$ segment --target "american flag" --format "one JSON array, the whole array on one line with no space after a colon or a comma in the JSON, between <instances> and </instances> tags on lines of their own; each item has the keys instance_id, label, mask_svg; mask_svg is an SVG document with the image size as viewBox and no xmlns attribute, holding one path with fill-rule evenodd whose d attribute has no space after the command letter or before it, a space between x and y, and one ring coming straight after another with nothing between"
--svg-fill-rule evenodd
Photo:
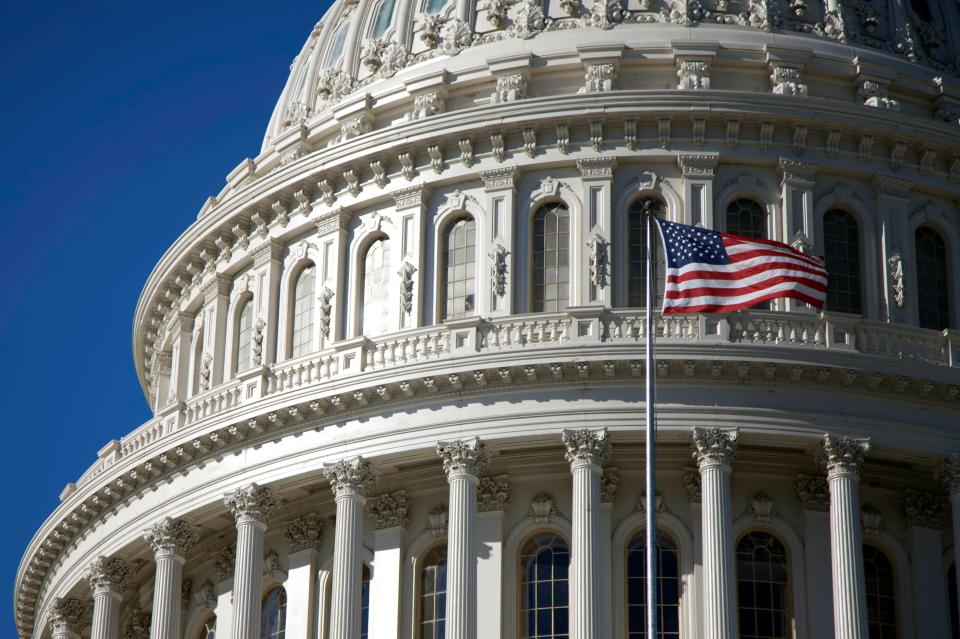
<instances>
[{"instance_id":1,"label":"american flag","mask_svg":"<svg viewBox=\"0 0 960 639\"><path fill-rule=\"evenodd\" d=\"M790 297L822 309L826 297L827 273L821 258L807 255L785 244L767 240L751 239L678 223L658 220L666 252L667 269L663 313L726 312L747 308L773 298Z\"/></svg>"}]
</instances>

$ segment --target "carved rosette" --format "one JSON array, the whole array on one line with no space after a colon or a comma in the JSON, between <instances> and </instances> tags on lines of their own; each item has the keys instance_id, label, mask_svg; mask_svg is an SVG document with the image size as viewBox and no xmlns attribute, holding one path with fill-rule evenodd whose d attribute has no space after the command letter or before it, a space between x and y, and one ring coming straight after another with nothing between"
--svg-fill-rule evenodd
<instances>
[{"instance_id":1,"label":"carved rosette","mask_svg":"<svg viewBox=\"0 0 960 639\"><path fill-rule=\"evenodd\" d=\"M437 453L442 458L444 470L449 479L462 476L478 477L488 462L488 456L485 446L477 437L467 440L448 442L437 442Z\"/></svg>"},{"instance_id":2,"label":"carved rosette","mask_svg":"<svg viewBox=\"0 0 960 639\"><path fill-rule=\"evenodd\" d=\"M227 494L224 498L224 503L233 514L237 523L253 522L266 523L279 507L280 503L269 487L257 485L255 482Z\"/></svg>"},{"instance_id":3,"label":"carved rosette","mask_svg":"<svg viewBox=\"0 0 960 639\"><path fill-rule=\"evenodd\" d=\"M602 466L609 453L609 444L607 430L603 428L598 430L582 429L577 430L563 429L562 434L562 440L566 448L565 458L571 464L571 471L583 466Z\"/></svg>"},{"instance_id":4,"label":"carved rosette","mask_svg":"<svg viewBox=\"0 0 960 639\"><path fill-rule=\"evenodd\" d=\"M381 495L371 501L369 508L376 522L376 530L381 530L393 528L405 528L409 522L408 513L411 501L404 490L392 493Z\"/></svg>"},{"instance_id":5,"label":"carved rosette","mask_svg":"<svg viewBox=\"0 0 960 639\"><path fill-rule=\"evenodd\" d=\"M827 471L828 478L842 474L858 474L862 465L864 457L870 449L869 439L854 439L846 437L839 437L827 434L824 438L820 459Z\"/></svg>"},{"instance_id":6,"label":"carved rosette","mask_svg":"<svg viewBox=\"0 0 960 639\"><path fill-rule=\"evenodd\" d=\"M936 473L938 478L944 486L952 498L956 497L960 498L960 454L954 453L949 458L942 460Z\"/></svg>"},{"instance_id":7,"label":"carved rosette","mask_svg":"<svg viewBox=\"0 0 960 639\"><path fill-rule=\"evenodd\" d=\"M798 475L796 485L796 492L801 504L801 510L805 511L828 512L830 499L829 496L829 488L826 479L821 476L816 476Z\"/></svg>"},{"instance_id":8,"label":"carved rosette","mask_svg":"<svg viewBox=\"0 0 960 639\"><path fill-rule=\"evenodd\" d=\"M195 544L199 536L192 526L183 520L166 517L143 533L143 538L152 548L158 558L165 555L175 555L181 557Z\"/></svg>"},{"instance_id":9,"label":"carved rosette","mask_svg":"<svg viewBox=\"0 0 960 639\"><path fill-rule=\"evenodd\" d=\"M508 499L510 486L506 475L494 477L485 476L480 479L477 494L477 502L478 512L500 512L505 510Z\"/></svg>"},{"instance_id":10,"label":"carved rosette","mask_svg":"<svg viewBox=\"0 0 960 639\"><path fill-rule=\"evenodd\" d=\"M49 608L49 615L50 623L53 635L64 634L79 634L81 624L86 614L86 607L80 600L73 598L55 598L52 602Z\"/></svg>"},{"instance_id":11,"label":"carved rosette","mask_svg":"<svg viewBox=\"0 0 960 639\"><path fill-rule=\"evenodd\" d=\"M115 557L111 558L99 555L91 564L86 574L86 578L95 597L101 593L120 593L123 588L125 580L131 575L132 569L124 560Z\"/></svg>"},{"instance_id":12,"label":"carved rosette","mask_svg":"<svg viewBox=\"0 0 960 639\"><path fill-rule=\"evenodd\" d=\"M729 467L735 455L739 434L737 430L725 430L718 428L710 428L694 427L693 432L693 441L694 449L693 456L696 460L701 471L708 467L717 466Z\"/></svg>"},{"instance_id":13,"label":"carved rosette","mask_svg":"<svg viewBox=\"0 0 960 639\"><path fill-rule=\"evenodd\" d=\"M314 550L318 548L322 540L322 533L324 524L320 517L313 513L308 513L302 517L298 517L289 523L285 531L285 538L288 543L290 553L300 552L306 550Z\"/></svg>"},{"instance_id":14,"label":"carved rosette","mask_svg":"<svg viewBox=\"0 0 960 639\"><path fill-rule=\"evenodd\" d=\"M355 457L324 466L323 471L325 477L330 482L332 491L337 499L344 497L364 497L376 482L376 476L373 470L373 465L368 461L360 457Z\"/></svg>"},{"instance_id":15,"label":"carved rosette","mask_svg":"<svg viewBox=\"0 0 960 639\"><path fill-rule=\"evenodd\" d=\"M937 530L941 530L946 511L943 499L939 496L929 493L908 489L904 493L901 499L901 504L905 520L909 526L917 526Z\"/></svg>"}]
</instances>

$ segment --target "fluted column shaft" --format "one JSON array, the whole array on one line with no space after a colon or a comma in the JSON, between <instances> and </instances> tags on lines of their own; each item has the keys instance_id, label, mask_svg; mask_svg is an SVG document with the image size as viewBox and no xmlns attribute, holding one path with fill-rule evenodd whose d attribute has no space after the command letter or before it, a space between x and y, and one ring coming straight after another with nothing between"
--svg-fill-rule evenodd
<instances>
[{"instance_id":1,"label":"fluted column shaft","mask_svg":"<svg viewBox=\"0 0 960 639\"><path fill-rule=\"evenodd\" d=\"M867 613L858 488L860 467L864 455L869 449L868 442L835 437L827 435L824 441L824 460L830 493L830 525L835 639L868 639Z\"/></svg>"},{"instance_id":2,"label":"fluted column shaft","mask_svg":"<svg viewBox=\"0 0 960 639\"><path fill-rule=\"evenodd\" d=\"M602 632L602 620L601 615L603 596L601 577L603 543L600 537L600 522L602 465L608 453L606 429L595 431L583 430L563 430L562 439L567 449L566 458L570 464L573 481L572 492L571 604L571 639L600 639Z\"/></svg>"},{"instance_id":3,"label":"fluted column shaft","mask_svg":"<svg viewBox=\"0 0 960 639\"><path fill-rule=\"evenodd\" d=\"M234 514L237 530L237 537L233 589L233 639L258 639L260 635L264 535L267 527L266 522L279 505L269 488L251 484L225 496L224 503Z\"/></svg>"},{"instance_id":4,"label":"fluted column shaft","mask_svg":"<svg viewBox=\"0 0 960 639\"><path fill-rule=\"evenodd\" d=\"M180 637L180 622L182 575L186 551L199 539L196 531L184 521L166 518L144 533L144 538L153 549L155 554L156 566L151 627L151 639L174 639Z\"/></svg>"},{"instance_id":5,"label":"fluted column shaft","mask_svg":"<svg viewBox=\"0 0 960 639\"><path fill-rule=\"evenodd\" d=\"M336 518L334 542L331 606L330 639L359 639L361 626L362 562L360 547L362 541L366 499L365 495L374 478L370 463L358 457L325 467L325 473L331 483L336 503Z\"/></svg>"},{"instance_id":6,"label":"fluted column shaft","mask_svg":"<svg viewBox=\"0 0 960 639\"><path fill-rule=\"evenodd\" d=\"M447 550L447 562L446 639L475 639L477 635L477 490L479 474L486 462L486 453L483 444L476 438L465 441L438 443L437 452L443 459L449 485L449 500Z\"/></svg>"},{"instance_id":7,"label":"fluted column shaft","mask_svg":"<svg viewBox=\"0 0 960 639\"><path fill-rule=\"evenodd\" d=\"M730 486L731 465L738 435L736 431L696 428L694 432L695 456L697 460L701 478L703 581L704 638L709 639L734 639L736 627L731 503Z\"/></svg>"},{"instance_id":8,"label":"fluted column shaft","mask_svg":"<svg viewBox=\"0 0 960 639\"><path fill-rule=\"evenodd\" d=\"M93 561L86 576L93 594L93 615L91 631L91 639L118 639L120 606L122 598L121 594L124 581L130 574L131 570L121 559L100 556Z\"/></svg>"}]
</instances>

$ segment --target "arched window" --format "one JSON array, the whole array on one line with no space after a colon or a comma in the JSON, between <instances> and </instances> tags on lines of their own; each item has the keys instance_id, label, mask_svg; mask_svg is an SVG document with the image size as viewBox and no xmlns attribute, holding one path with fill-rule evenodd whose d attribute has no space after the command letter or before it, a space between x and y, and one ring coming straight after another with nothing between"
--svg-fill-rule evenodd
<instances>
[{"instance_id":1,"label":"arched window","mask_svg":"<svg viewBox=\"0 0 960 639\"><path fill-rule=\"evenodd\" d=\"M310 353L312 349L313 319L315 284L315 274L316 270L313 263L301 270L294 288L294 296L292 314L293 320L291 344L291 357L298 357Z\"/></svg>"},{"instance_id":2,"label":"arched window","mask_svg":"<svg viewBox=\"0 0 960 639\"><path fill-rule=\"evenodd\" d=\"M894 575L891 563L886 555L878 548L869 544L864 544L863 548L869 634L870 639L889 639L897 637L896 608L897 604L894 583Z\"/></svg>"},{"instance_id":3,"label":"arched window","mask_svg":"<svg viewBox=\"0 0 960 639\"><path fill-rule=\"evenodd\" d=\"M532 312L556 312L566 308L569 300L569 209L562 203L551 203L540 207L533 216L532 275Z\"/></svg>"},{"instance_id":4,"label":"arched window","mask_svg":"<svg viewBox=\"0 0 960 639\"><path fill-rule=\"evenodd\" d=\"M445 544L433 548L423 557L420 575L420 632L419 639L443 639L445 634L447 556L447 549Z\"/></svg>"},{"instance_id":5,"label":"arched window","mask_svg":"<svg viewBox=\"0 0 960 639\"><path fill-rule=\"evenodd\" d=\"M335 37L334 42L327 60L326 68L336 68L342 59L345 42L349 29L349 23L347 22L341 26Z\"/></svg>"},{"instance_id":6,"label":"arched window","mask_svg":"<svg viewBox=\"0 0 960 639\"><path fill-rule=\"evenodd\" d=\"M741 639L776 639L789 637L788 608L788 569L786 548L772 535L765 532L751 532L742 537L737 546L737 585L740 633Z\"/></svg>"},{"instance_id":7,"label":"arched window","mask_svg":"<svg viewBox=\"0 0 960 639\"><path fill-rule=\"evenodd\" d=\"M521 574L521 638L526 639L566 639L569 635L569 593L568 572L570 560L569 550L566 542L553 532L542 532L531 537L523 547L520 558Z\"/></svg>"},{"instance_id":8,"label":"arched window","mask_svg":"<svg viewBox=\"0 0 960 639\"><path fill-rule=\"evenodd\" d=\"M915 230L918 311L920 327L941 330L948 327L950 321L949 308L948 270L946 245L941 235L936 230L922 225Z\"/></svg>"},{"instance_id":9,"label":"arched window","mask_svg":"<svg viewBox=\"0 0 960 639\"><path fill-rule=\"evenodd\" d=\"M251 351L253 316L253 306L252 299L247 298L241 302L243 304L239 314L237 322L235 347L236 351L236 372L241 373L251 368Z\"/></svg>"},{"instance_id":10,"label":"arched window","mask_svg":"<svg viewBox=\"0 0 960 639\"><path fill-rule=\"evenodd\" d=\"M665 203L657 197L644 197L633 201L627 213L627 307L644 307L646 302L646 229L644 212L648 203L658 218L664 218L666 213ZM656 285L655 303L658 307L662 301L665 273L663 252L655 242L654 246L655 254L654 270ZM654 238L659 237L655 230Z\"/></svg>"},{"instance_id":11,"label":"arched window","mask_svg":"<svg viewBox=\"0 0 960 639\"><path fill-rule=\"evenodd\" d=\"M475 219L469 217L458 220L447 227L443 237L442 271L443 277L441 288L441 307L443 319L453 319L473 315L475 311L476 229Z\"/></svg>"},{"instance_id":12,"label":"arched window","mask_svg":"<svg viewBox=\"0 0 960 639\"><path fill-rule=\"evenodd\" d=\"M726 211L725 228L727 233L753 239L766 239L767 235L766 222L766 216L763 207L751 198L739 198L729 204Z\"/></svg>"},{"instance_id":13,"label":"arched window","mask_svg":"<svg viewBox=\"0 0 960 639\"><path fill-rule=\"evenodd\" d=\"M427 14L435 14L440 12L446 5L448 0L425 0L423 12Z\"/></svg>"},{"instance_id":14,"label":"arched window","mask_svg":"<svg viewBox=\"0 0 960 639\"><path fill-rule=\"evenodd\" d=\"M361 639L368 639L369 635L369 611L370 597L371 573L367 564L363 564L361 579L361 624L360 635Z\"/></svg>"},{"instance_id":15,"label":"arched window","mask_svg":"<svg viewBox=\"0 0 960 639\"><path fill-rule=\"evenodd\" d=\"M216 639L216 624L217 618L214 616L207 620L200 628L198 635L198 639Z\"/></svg>"},{"instance_id":16,"label":"arched window","mask_svg":"<svg viewBox=\"0 0 960 639\"><path fill-rule=\"evenodd\" d=\"M657 639L679 639L680 635L679 597L680 589L679 557L677 544L669 534L658 530L656 538L657 556L657 600L658 624ZM627 546L626 564L627 568L626 601L627 639L646 639L646 531L640 531L633 536Z\"/></svg>"},{"instance_id":17,"label":"arched window","mask_svg":"<svg viewBox=\"0 0 960 639\"><path fill-rule=\"evenodd\" d=\"M947 585L952 635L953 639L960 639L960 608L958 608L958 587L956 563L952 563L947 572Z\"/></svg>"},{"instance_id":18,"label":"arched window","mask_svg":"<svg viewBox=\"0 0 960 639\"><path fill-rule=\"evenodd\" d=\"M390 254L390 247L389 240L384 237L373 242L367 250L364 262L364 270L362 312L362 333L367 336L374 336L382 334L389 330L389 320Z\"/></svg>"},{"instance_id":19,"label":"arched window","mask_svg":"<svg viewBox=\"0 0 960 639\"><path fill-rule=\"evenodd\" d=\"M276 587L268 592L262 603L260 639L285 639L286 608L287 601L285 590L281 587Z\"/></svg>"},{"instance_id":20,"label":"arched window","mask_svg":"<svg viewBox=\"0 0 960 639\"><path fill-rule=\"evenodd\" d=\"M372 39L378 39L385 33L390 26L393 16L395 4L395 0L382 0L378 8L373 24L371 35Z\"/></svg>"},{"instance_id":21,"label":"arched window","mask_svg":"<svg viewBox=\"0 0 960 639\"><path fill-rule=\"evenodd\" d=\"M824 246L824 256L830 282L827 291L826 310L858 314L862 312L860 268L860 248L858 223L854 216L844 210L834 209L826 212L823 218Z\"/></svg>"}]
</instances>

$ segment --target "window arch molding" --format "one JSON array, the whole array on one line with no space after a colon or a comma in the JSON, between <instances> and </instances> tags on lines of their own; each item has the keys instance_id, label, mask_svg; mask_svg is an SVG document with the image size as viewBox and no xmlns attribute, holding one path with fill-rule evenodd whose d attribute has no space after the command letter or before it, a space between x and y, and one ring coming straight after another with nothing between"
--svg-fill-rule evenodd
<instances>
[{"instance_id":1,"label":"window arch molding","mask_svg":"<svg viewBox=\"0 0 960 639\"><path fill-rule=\"evenodd\" d=\"M805 573L806 568L802 540L794 528L783 519L775 515L771 515L768 521L759 521L751 514L737 518L732 524L731 535L734 540L734 548L747 533L754 532L764 532L772 535L786 547L789 559L788 570L792 637L798 638L807 637L807 611Z\"/></svg>"},{"instance_id":2,"label":"window arch molding","mask_svg":"<svg viewBox=\"0 0 960 639\"><path fill-rule=\"evenodd\" d=\"M960 229L944 209L928 201L926 204L916 209L908 218L908 228L903 249L909 271L905 274L910 308L910 321L914 324L919 324L919 314L917 293L916 270L917 258L914 239L917 228L928 227L939 233L946 245L948 274L953 276L948 279L950 326L954 327L958 320L957 304L960 300L960 275L960 250Z\"/></svg>"},{"instance_id":3,"label":"window arch molding","mask_svg":"<svg viewBox=\"0 0 960 639\"><path fill-rule=\"evenodd\" d=\"M779 193L771 193L765 183L750 173L744 172L734 179L727 183L715 197L715 222L721 220L714 229L723 232L727 232L726 221L726 212L728 207L738 199L745 199L752 200L762 208L765 214L764 218L768 239L782 242L782 225L777 222L779 213Z\"/></svg>"},{"instance_id":4,"label":"window arch molding","mask_svg":"<svg viewBox=\"0 0 960 639\"><path fill-rule=\"evenodd\" d=\"M433 223L433 301L433 311L432 315L434 324L442 323L443 311L441 305L442 293L441 288L444 280L443 265L444 261L442 240L450 226L465 218L472 218L476 226L475 265L476 289L475 315L480 316L490 312L490 288L487 275L490 268L487 246L488 231L486 227L486 212L473 196L462 194L459 198L451 197L445 205L436 211Z\"/></svg>"},{"instance_id":5,"label":"window arch molding","mask_svg":"<svg viewBox=\"0 0 960 639\"><path fill-rule=\"evenodd\" d=\"M697 625L696 612L700 609L698 590L695 583L694 566L694 541L689 529L677 516L667 512L657 512L656 517L657 529L670 535L677 544L680 561L681 582L680 605L681 638L695 636ZM612 565L614 637L626 636L626 590L625 586L627 577L625 562L613 560ZM612 552L622 554L631 538L636 534L646 530L645 513L639 510L626 518L614 529L613 535Z\"/></svg>"},{"instance_id":6,"label":"window arch molding","mask_svg":"<svg viewBox=\"0 0 960 639\"><path fill-rule=\"evenodd\" d=\"M912 596L902 596L902 593L912 593L912 581L909 556L901 544L889 531L882 530L870 532L863 531L862 543L874 546L881 550L891 562L894 572L894 580L897 597L896 613L897 619L897 637L914 637L914 626Z\"/></svg>"},{"instance_id":7,"label":"window arch molding","mask_svg":"<svg viewBox=\"0 0 960 639\"><path fill-rule=\"evenodd\" d=\"M349 301L347 311L347 325L349 329L345 337L356 337L362 334L362 312L364 277L364 263L368 250L377 240L386 239L391 245L389 273L391 277L399 278L398 272L400 268L401 256L395 241L398 235L393 224L388 218L378 215L374 215L366 220L356 232L349 249L349 262L350 266L348 280ZM388 308L389 310L388 333L398 331L399 321L399 299L396 285L389 288ZM415 291L413 304L420 304L421 301ZM334 304L338 303L334 297Z\"/></svg>"},{"instance_id":8,"label":"window arch molding","mask_svg":"<svg viewBox=\"0 0 960 639\"><path fill-rule=\"evenodd\" d=\"M423 561L430 552L436 548L447 544L447 535L436 535L430 530L425 530L412 541L407 548L404 563L403 583L405 587L400 589L406 593L407 602L403 607L403 616L404 624L408 629L409 637L419 638L420 600L421 591L420 574L424 566Z\"/></svg>"},{"instance_id":9,"label":"window arch molding","mask_svg":"<svg viewBox=\"0 0 960 639\"><path fill-rule=\"evenodd\" d=\"M815 202L814 209L814 237L809 239L814 246L814 254L822 255L824 247L824 215L831 210L841 210L853 216L858 225L860 237L862 313L865 319L879 319L882 279L887 271L880 263L880 258L877 253L878 239L876 223L870 209L858 195L847 185L838 183ZM785 238L788 244L793 238Z\"/></svg>"},{"instance_id":10,"label":"window arch molding","mask_svg":"<svg viewBox=\"0 0 960 639\"><path fill-rule=\"evenodd\" d=\"M229 304L226 341L229 349L228 364L225 377L236 378L242 373L237 371L239 356L238 346L237 342L239 335L241 315L246 308L247 304L255 304L255 298L252 292L246 287L241 287L231 298ZM258 316L258 310L254 305L251 309L251 326L255 326Z\"/></svg>"},{"instance_id":11,"label":"window arch molding","mask_svg":"<svg viewBox=\"0 0 960 639\"><path fill-rule=\"evenodd\" d=\"M206 623L217 618L216 609L216 600L214 603L213 608L207 607L206 603L199 605L191 605L187 618L183 622L183 636L188 639L192 639L200 636L200 632Z\"/></svg>"},{"instance_id":12,"label":"window arch molding","mask_svg":"<svg viewBox=\"0 0 960 639\"><path fill-rule=\"evenodd\" d=\"M538 523L533 516L529 516L517 523L507 535L504 546L504 566L502 596L504 639L518 639L520 599L520 591L518 587L518 580L520 575L519 554L525 542L537 533L548 532L556 534L565 540L569 548L571 548L572 528L570 521L559 515L553 515L547 523Z\"/></svg>"},{"instance_id":13,"label":"window arch molding","mask_svg":"<svg viewBox=\"0 0 960 639\"><path fill-rule=\"evenodd\" d=\"M280 281L280 304L278 316L279 327L278 362L292 358L293 318L296 286L303 271L312 266L315 270L315 291L312 299L314 318L311 339L311 351L319 350L319 324L316 320L317 302L316 298L323 285L319 265L323 263L319 249L310 242L304 241L291 247L283 265Z\"/></svg>"}]
</instances>

